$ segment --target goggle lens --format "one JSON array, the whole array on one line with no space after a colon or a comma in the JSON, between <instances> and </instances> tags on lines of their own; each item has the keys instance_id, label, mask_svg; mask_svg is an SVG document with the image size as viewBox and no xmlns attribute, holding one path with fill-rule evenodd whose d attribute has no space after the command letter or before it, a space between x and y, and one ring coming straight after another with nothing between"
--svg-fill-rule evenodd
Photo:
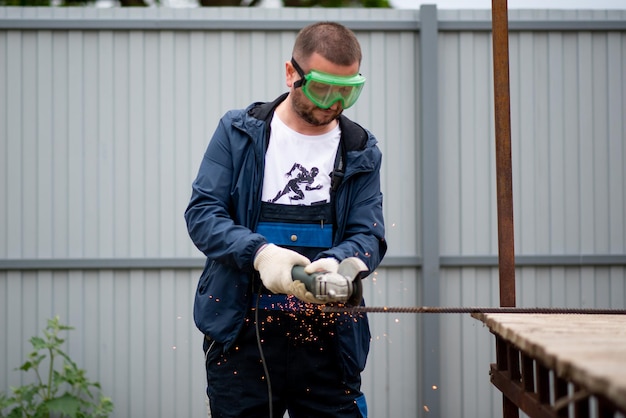
<instances>
[{"instance_id":1,"label":"goggle lens","mask_svg":"<svg viewBox=\"0 0 626 418\"><path fill-rule=\"evenodd\" d=\"M340 101L344 110L355 104L363 88L364 84L356 85L341 85L329 84L308 78L302 87L304 94L317 106L323 109L329 109L335 102Z\"/></svg>"},{"instance_id":2,"label":"goggle lens","mask_svg":"<svg viewBox=\"0 0 626 418\"><path fill-rule=\"evenodd\" d=\"M317 106L323 109L327 109L340 100L343 108L346 109L352 106L357 100L367 79L359 74L348 76L339 76L312 70L305 75L303 71L294 59L290 60L301 77L294 85L296 88L302 86L303 94Z\"/></svg>"}]
</instances>

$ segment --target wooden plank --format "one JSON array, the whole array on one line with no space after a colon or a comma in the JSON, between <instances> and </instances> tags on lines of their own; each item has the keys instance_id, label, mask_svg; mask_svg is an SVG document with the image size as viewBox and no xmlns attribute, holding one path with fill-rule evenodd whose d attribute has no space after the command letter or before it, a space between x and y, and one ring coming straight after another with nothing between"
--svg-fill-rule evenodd
<instances>
[{"instance_id":1,"label":"wooden plank","mask_svg":"<svg viewBox=\"0 0 626 418\"><path fill-rule=\"evenodd\" d=\"M570 315L548 314L478 314L473 316L485 323L493 333L511 343L528 355L536 359L555 372L558 377L574 383L594 394L600 394L622 410L626 410L626 333L626 315Z\"/></svg>"}]
</instances>

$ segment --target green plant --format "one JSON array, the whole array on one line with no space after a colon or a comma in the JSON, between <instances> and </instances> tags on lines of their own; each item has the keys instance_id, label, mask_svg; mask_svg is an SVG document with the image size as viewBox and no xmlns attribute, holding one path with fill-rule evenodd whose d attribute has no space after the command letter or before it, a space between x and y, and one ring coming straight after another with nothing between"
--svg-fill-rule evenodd
<instances>
[{"instance_id":1,"label":"green plant","mask_svg":"<svg viewBox=\"0 0 626 418\"><path fill-rule=\"evenodd\" d=\"M388 0L283 0L283 5L289 7L325 7L329 8L354 7L379 8L392 8Z\"/></svg>"},{"instance_id":2,"label":"green plant","mask_svg":"<svg viewBox=\"0 0 626 418\"><path fill-rule=\"evenodd\" d=\"M0 0L0 6L23 6L21 7L30 6L51 6L51 0Z\"/></svg>"},{"instance_id":3,"label":"green plant","mask_svg":"<svg viewBox=\"0 0 626 418\"><path fill-rule=\"evenodd\" d=\"M75 362L63 351L61 347L65 340L59 337L59 332L73 330L70 326L60 324L58 316L48 320L47 326L43 332L44 338L36 336L30 339L33 350L28 356L27 361L20 367L16 369L25 372L33 371L36 378L34 383L27 384L17 387L11 387L11 394L0 393L0 417L15 418L45 418L52 417L67 418L107 417L113 411L113 404L110 398L103 396L100 392L100 384L87 379L85 370L78 368ZM55 367L55 360L60 359L64 361L59 371ZM47 366L47 376L41 372ZM4 415L7 410L9 415ZM48 356L47 365L45 360Z\"/></svg>"}]
</instances>

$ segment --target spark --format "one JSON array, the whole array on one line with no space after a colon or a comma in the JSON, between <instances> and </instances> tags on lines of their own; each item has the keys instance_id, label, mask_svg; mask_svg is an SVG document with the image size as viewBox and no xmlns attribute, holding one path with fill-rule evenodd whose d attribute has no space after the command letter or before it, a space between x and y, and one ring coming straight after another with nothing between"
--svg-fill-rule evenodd
<instances>
[{"instance_id":1,"label":"spark","mask_svg":"<svg viewBox=\"0 0 626 418\"><path fill-rule=\"evenodd\" d=\"M438 386L436 385L432 385L432 389L435 390L439 389L438 388Z\"/></svg>"},{"instance_id":2,"label":"spark","mask_svg":"<svg viewBox=\"0 0 626 418\"><path fill-rule=\"evenodd\" d=\"M430 412L429 407L426 405L424 405L423 408L425 412Z\"/></svg>"},{"instance_id":3,"label":"spark","mask_svg":"<svg viewBox=\"0 0 626 418\"><path fill-rule=\"evenodd\" d=\"M173 346L172 349L175 350L178 348L175 346Z\"/></svg>"}]
</instances>

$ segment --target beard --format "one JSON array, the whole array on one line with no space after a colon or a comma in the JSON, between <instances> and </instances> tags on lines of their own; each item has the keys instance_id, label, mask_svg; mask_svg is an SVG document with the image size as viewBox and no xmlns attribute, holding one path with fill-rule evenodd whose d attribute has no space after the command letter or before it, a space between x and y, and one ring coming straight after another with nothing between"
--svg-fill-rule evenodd
<instances>
[{"instance_id":1,"label":"beard","mask_svg":"<svg viewBox=\"0 0 626 418\"><path fill-rule=\"evenodd\" d=\"M341 106L337 106L336 111L331 108L327 109L321 109L314 104L302 93L301 89L297 89L291 92L291 98L292 108L299 117L312 126L324 126L330 124L339 117L343 110Z\"/></svg>"}]
</instances>

